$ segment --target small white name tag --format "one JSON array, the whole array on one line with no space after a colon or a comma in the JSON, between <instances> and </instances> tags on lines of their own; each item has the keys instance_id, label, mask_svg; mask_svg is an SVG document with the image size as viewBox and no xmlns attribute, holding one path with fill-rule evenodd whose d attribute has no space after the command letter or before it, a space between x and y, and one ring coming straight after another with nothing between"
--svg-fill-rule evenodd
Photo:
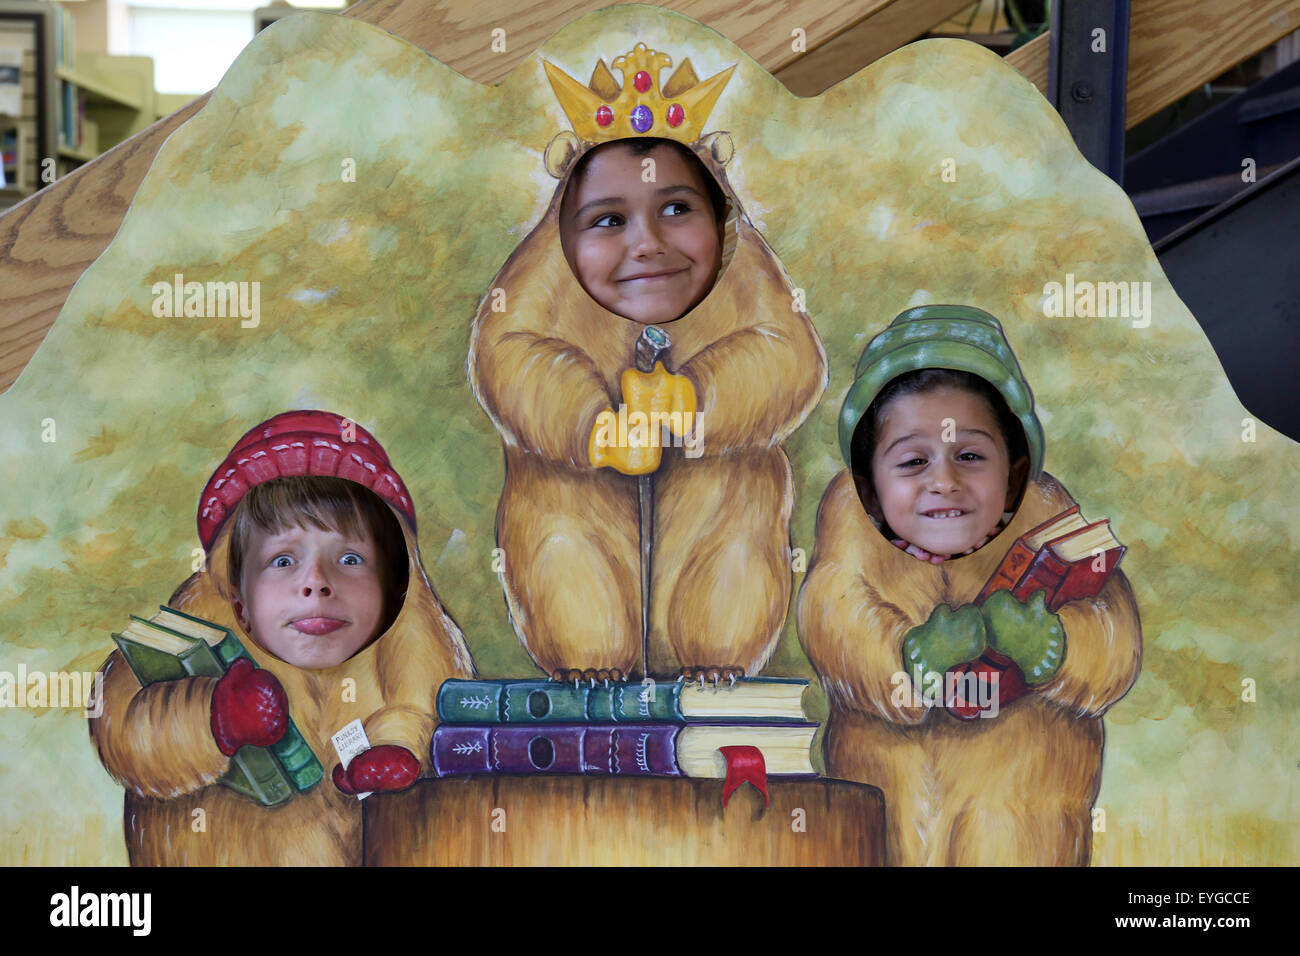
<instances>
[{"instance_id":1,"label":"small white name tag","mask_svg":"<svg viewBox=\"0 0 1300 956\"><path fill-rule=\"evenodd\" d=\"M357 718L333 735L331 739L340 761L345 771L353 758L368 749L370 745L361 720ZM357 793L358 800L368 797L371 792Z\"/></svg>"}]
</instances>

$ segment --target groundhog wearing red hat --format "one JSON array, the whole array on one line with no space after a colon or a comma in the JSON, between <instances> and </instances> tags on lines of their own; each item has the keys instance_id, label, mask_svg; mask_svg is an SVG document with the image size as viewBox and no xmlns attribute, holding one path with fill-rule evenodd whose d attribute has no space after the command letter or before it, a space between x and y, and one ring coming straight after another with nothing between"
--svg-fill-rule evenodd
<instances>
[{"instance_id":1,"label":"groundhog wearing red hat","mask_svg":"<svg viewBox=\"0 0 1300 956\"><path fill-rule=\"evenodd\" d=\"M91 722L91 736L107 771L126 788L125 836L132 865L361 865L362 858L361 792L404 790L426 771L438 688L444 679L472 676L473 666L459 630L437 599L420 563L414 505L383 448L367 431L339 415L301 410L277 416L246 433L209 481L199 502L198 527L207 565L181 585L167 603L176 609L233 629L259 668L237 660L223 678L193 677L141 686L118 650L105 662L103 716ZM239 747L271 745L283 736L290 716L325 770L325 779L282 804L268 808L218 783ZM333 735L359 718L371 747L342 768L331 741Z\"/></svg>"}]
</instances>

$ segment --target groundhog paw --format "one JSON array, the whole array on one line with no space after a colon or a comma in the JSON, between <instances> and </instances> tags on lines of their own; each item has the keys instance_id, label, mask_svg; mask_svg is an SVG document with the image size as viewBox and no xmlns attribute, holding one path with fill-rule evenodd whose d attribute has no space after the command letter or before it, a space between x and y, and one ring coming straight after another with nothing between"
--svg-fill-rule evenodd
<instances>
[{"instance_id":1,"label":"groundhog paw","mask_svg":"<svg viewBox=\"0 0 1300 956\"><path fill-rule=\"evenodd\" d=\"M599 680L606 687L612 681L622 683L625 679L623 673L620 668L589 668L585 669L569 668L559 668L554 671L551 676L552 681L564 683L571 682L576 686L582 681L586 681L594 688Z\"/></svg>"},{"instance_id":2,"label":"groundhog paw","mask_svg":"<svg viewBox=\"0 0 1300 956\"><path fill-rule=\"evenodd\" d=\"M716 688L721 680L725 679L729 681L729 686L734 684L737 679L744 677L745 671L743 667L737 666L702 665L682 667L678 681L699 682L702 687L709 680Z\"/></svg>"}]
</instances>

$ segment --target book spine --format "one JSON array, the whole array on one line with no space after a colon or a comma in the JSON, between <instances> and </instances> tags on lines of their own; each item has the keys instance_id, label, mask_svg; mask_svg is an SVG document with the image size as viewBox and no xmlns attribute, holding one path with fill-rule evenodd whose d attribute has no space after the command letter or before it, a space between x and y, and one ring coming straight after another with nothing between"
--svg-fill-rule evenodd
<instances>
[{"instance_id":1,"label":"book spine","mask_svg":"<svg viewBox=\"0 0 1300 956\"><path fill-rule=\"evenodd\" d=\"M483 773L528 774L561 774L681 776L675 753L676 738L682 727L675 725L647 725L631 727L604 725L553 725L538 727L485 726L472 727L441 724L435 731L430 753L436 776Z\"/></svg>"},{"instance_id":2,"label":"book spine","mask_svg":"<svg viewBox=\"0 0 1300 956\"><path fill-rule=\"evenodd\" d=\"M682 776L676 757L676 741L682 727L674 724L645 724L636 726L589 727L583 741L584 773L596 775L640 776Z\"/></svg>"},{"instance_id":3,"label":"book spine","mask_svg":"<svg viewBox=\"0 0 1300 956\"><path fill-rule=\"evenodd\" d=\"M1070 566L1061 583L1054 593L1050 593L1047 602L1048 610L1055 612L1066 603L1074 600L1094 598L1100 592L1115 570L1126 549L1123 545L1095 557L1085 557Z\"/></svg>"},{"instance_id":4,"label":"book spine","mask_svg":"<svg viewBox=\"0 0 1300 956\"><path fill-rule=\"evenodd\" d=\"M177 657L188 675L196 677L210 677L221 678L225 673L227 668L218 657L211 647L204 642L200 640L195 642L192 648Z\"/></svg>"},{"instance_id":5,"label":"book spine","mask_svg":"<svg viewBox=\"0 0 1300 956\"><path fill-rule=\"evenodd\" d=\"M1027 601L1033 593L1041 589L1046 589L1046 599L1049 606L1069 571L1070 565L1052 552L1048 546L1044 546L1028 567L1012 591L1013 597L1022 602Z\"/></svg>"},{"instance_id":6,"label":"book spine","mask_svg":"<svg viewBox=\"0 0 1300 956\"><path fill-rule=\"evenodd\" d=\"M684 684L675 681L648 685L630 684L621 686L615 699L616 706L612 719L618 722L685 723L685 718L680 709L680 698Z\"/></svg>"},{"instance_id":7,"label":"book spine","mask_svg":"<svg viewBox=\"0 0 1300 956\"><path fill-rule=\"evenodd\" d=\"M600 698L604 694L603 710L609 711L608 696L613 688L580 686L546 680L490 680L472 681L452 679L443 682L437 694L436 709L440 723L466 724L515 723L522 724L588 721L593 697L597 700L595 708L598 713L602 708Z\"/></svg>"},{"instance_id":8,"label":"book spine","mask_svg":"<svg viewBox=\"0 0 1300 956\"><path fill-rule=\"evenodd\" d=\"M435 776L490 773L495 771L491 756L491 734L494 728L489 726L461 726L443 723L436 728L431 743L431 762Z\"/></svg>"},{"instance_id":9,"label":"book spine","mask_svg":"<svg viewBox=\"0 0 1300 956\"><path fill-rule=\"evenodd\" d=\"M612 683L608 686L574 685L543 680L503 680L471 681L450 679L439 687L436 706L439 723L478 725L495 723L510 724L599 723L632 722L680 723L685 721L680 709L681 683L668 682L645 686L638 683Z\"/></svg>"},{"instance_id":10,"label":"book spine","mask_svg":"<svg viewBox=\"0 0 1300 956\"><path fill-rule=\"evenodd\" d=\"M539 680L526 681L502 681L502 699L501 722L526 724L568 722L581 722L588 719L588 700L590 695L605 688L592 689L589 685L580 682L576 688L573 684Z\"/></svg>"},{"instance_id":11,"label":"book spine","mask_svg":"<svg viewBox=\"0 0 1300 956\"><path fill-rule=\"evenodd\" d=\"M130 668L143 688L157 682L180 679L188 675L180 661L174 656L136 643L114 632L112 637Z\"/></svg>"},{"instance_id":12,"label":"book spine","mask_svg":"<svg viewBox=\"0 0 1300 956\"><path fill-rule=\"evenodd\" d=\"M503 693L503 681L475 681L450 679L444 681L439 688L436 698L436 713L440 723L484 724L502 719Z\"/></svg>"},{"instance_id":13,"label":"book spine","mask_svg":"<svg viewBox=\"0 0 1300 956\"><path fill-rule=\"evenodd\" d=\"M246 746L239 749L231 758L231 769L222 777L222 782L233 789L251 797L265 806L273 806L291 798L296 791L295 785L268 748Z\"/></svg>"},{"instance_id":14,"label":"book spine","mask_svg":"<svg viewBox=\"0 0 1300 956\"><path fill-rule=\"evenodd\" d=\"M1034 553L1022 538L1013 544L994 573L976 598L975 603L980 603L996 591L1002 589L1013 590L1025 571L1034 558Z\"/></svg>"}]
</instances>

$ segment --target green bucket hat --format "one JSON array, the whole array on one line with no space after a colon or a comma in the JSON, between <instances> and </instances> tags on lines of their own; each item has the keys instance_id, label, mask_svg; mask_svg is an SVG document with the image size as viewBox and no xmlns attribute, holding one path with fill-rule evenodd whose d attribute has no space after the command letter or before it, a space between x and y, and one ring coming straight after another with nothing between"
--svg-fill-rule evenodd
<instances>
[{"instance_id":1,"label":"green bucket hat","mask_svg":"<svg viewBox=\"0 0 1300 956\"><path fill-rule=\"evenodd\" d=\"M1034 411L1032 393L997 319L976 307L956 305L928 305L907 310L895 318L888 328L870 340L857 365L854 380L839 414L838 437L843 459L851 469L851 443L855 430L875 398L892 379L911 371L928 368L942 368L972 373L994 385L1024 429L1030 460L1030 479L1040 475L1044 453L1044 434Z\"/></svg>"}]
</instances>

